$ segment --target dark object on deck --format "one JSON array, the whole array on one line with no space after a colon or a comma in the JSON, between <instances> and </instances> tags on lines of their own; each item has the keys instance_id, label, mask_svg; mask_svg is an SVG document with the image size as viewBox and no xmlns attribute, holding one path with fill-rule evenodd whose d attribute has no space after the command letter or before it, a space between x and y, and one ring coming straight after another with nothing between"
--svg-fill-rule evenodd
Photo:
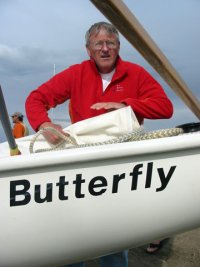
<instances>
[{"instance_id":1,"label":"dark object on deck","mask_svg":"<svg viewBox=\"0 0 200 267\"><path fill-rule=\"evenodd\" d=\"M200 131L200 122L194 122L192 123L188 123L176 126L176 128L180 128L183 129L184 133L187 133Z\"/></svg>"}]
</instances>

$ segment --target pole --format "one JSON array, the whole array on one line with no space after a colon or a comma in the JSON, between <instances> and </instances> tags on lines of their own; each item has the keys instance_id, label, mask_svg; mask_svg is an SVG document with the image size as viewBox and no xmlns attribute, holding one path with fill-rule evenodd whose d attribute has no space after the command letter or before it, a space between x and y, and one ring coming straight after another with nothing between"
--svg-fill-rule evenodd
<instances>
[{"instance_id":1,"label":"pole","mask_svg":"<svg viewBox=\"0 0 200 267\"><path fill-rule=\"evenodd\" d=\"M11 127L7 110L3 94L1 87L0 85L0 120L1 120L4 131L7 138L8 143L10 148L10 155L12 156L16 155L20 155L21 153L18 148L12 133L12 131Z\"/></svg>"}]
</instances>

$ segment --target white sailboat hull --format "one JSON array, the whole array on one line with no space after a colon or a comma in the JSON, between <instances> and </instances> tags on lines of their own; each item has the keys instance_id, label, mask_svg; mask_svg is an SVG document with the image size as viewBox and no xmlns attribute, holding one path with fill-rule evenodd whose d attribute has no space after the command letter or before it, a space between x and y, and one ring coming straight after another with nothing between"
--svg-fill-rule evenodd
<instances>
[{"instance_id":1,"label":"white sailboat hull","mask_svg":"<svg viewBox=\"0 0 200 267\"><path fill-rule=\"evenodd\" d=\"M66 150L1 158L0 171L0 210L1 214L0 227L1 231L0 238L0 266L8 267L47 266L76 262L103 255L144 244L157 238L166 237L195 228L200 226L200 214L199 210L200 202L200 132L172 137L150 140Z\"/></svg>"}]
</instances>

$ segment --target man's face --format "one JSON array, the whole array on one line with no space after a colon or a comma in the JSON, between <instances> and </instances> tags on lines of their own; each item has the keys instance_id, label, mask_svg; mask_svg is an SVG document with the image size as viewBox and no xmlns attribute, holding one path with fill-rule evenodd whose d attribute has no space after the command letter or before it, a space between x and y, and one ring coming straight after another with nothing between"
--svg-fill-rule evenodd
<instances>
[{"instance_id":1,"label":"man's face","mask_svg":"<svg viewBox=\"0 0 200 267\"><path fill-rule=\"evenodd\" d=\"M119 53L120 45L115 35L113 34L109 34L103 29L102 28L98 34L92 34L90 37L89 41L89 45L86 47L87 49L88 54L95 62L100 73L108 73L112 71L115 67L115 63L118 55Z\"/></svg>"},{"instance_id":2,"label":"man's face","mask_svg":"<svg viewBox=\"0 0 200 267\"><path fill-rule=\"evenodd\" d=\"M13 123L19 122L18 121L18 117L16 116L12 116L12 119Z\"/></svg>"}]
</instances>

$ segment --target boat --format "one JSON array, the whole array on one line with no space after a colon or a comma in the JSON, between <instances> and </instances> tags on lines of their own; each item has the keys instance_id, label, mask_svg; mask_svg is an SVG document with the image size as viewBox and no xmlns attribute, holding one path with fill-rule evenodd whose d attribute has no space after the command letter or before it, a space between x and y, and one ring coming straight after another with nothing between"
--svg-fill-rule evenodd
<instances>
[{"instance_id":1,"label":"boat","mask_svg":"<svg viewBox=\"0 0 200 267\"><path fill-rule=\"evenodd\" d=\"M200 226L200 215L199 211L200 199L200 180L197 174L200 172L200 130L175 136L145 140L85 147L64 150L1 158L0 173L0 199L2 216L0 221L1 237L0 266L49 266L57 264L65 264L93 258L110 253L144 244L156 238L168 237Z\"/></svg>"},{"instance_id":2,"label":"boat","mask_svg":"<svg viewBox=\"0 0 200 267\"><path fill-rule=\"evenodd\" d=\"M0 160L0 210L2 215L0 222L1 233L0 238L0 266L7 267L14 267L55 266L82 261L142 245L156 239L160 239L200 227L200 215L199 211L200 199L199 189L200 185L199 173L200 169L200 129L199 122L177 126L175 128L179 130L178 134L159 138L146 138L124 142L97 145L27 154L22 151L21 155L9 157L9 148L16 150L16 144L11 134L7 135L8 142L0 144L1 155ZM199 119L199 102L190 93L185 96L187 89L173 70L173 76L178 78L170 81L179 94L183 90L184 99ZM102 1L91 0L98 5L111 5L110 10L117 10L113 0ZM4 120L5 125L4 130L10 133L9 126ZM17 145L28 140L24 138L17 141ZM170 70L171 66L163 67ZM116 17L111 13L111 19ZM161 73L169 73L164 71L160 69ZM1 113L6 114L5 108Z\"/></svg>"}]
</instances>

